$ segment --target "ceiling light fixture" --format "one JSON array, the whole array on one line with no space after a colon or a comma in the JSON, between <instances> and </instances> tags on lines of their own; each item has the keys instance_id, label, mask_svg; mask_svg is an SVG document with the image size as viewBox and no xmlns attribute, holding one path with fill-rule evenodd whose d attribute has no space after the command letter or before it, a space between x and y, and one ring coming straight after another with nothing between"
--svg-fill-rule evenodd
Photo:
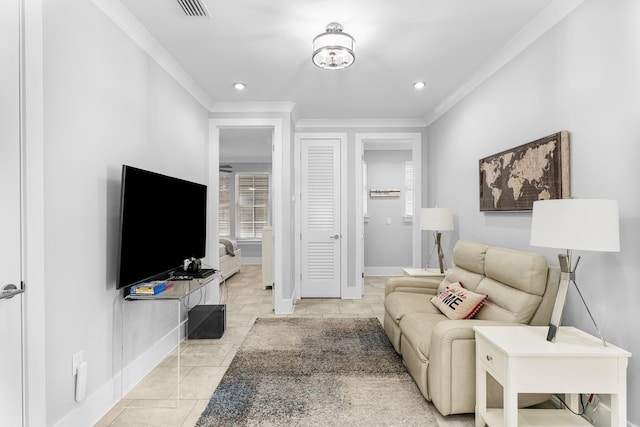
<instances>
[{"instance_id":1,"label":"ceiling light fixture","mask_svg":"<svg viewBox=\"0 0 640 427\"><path fill-rule=\"evenodd\" d=\"M344 33L342 25L333 21L327 25L325 32L315 37L313 41L313 52L312 59L314 64L320 68L332 70L343 69L352 65L355 60L354 47L355 41L351 35Z\"/></svg>"},{"instance_id":2,"label":"ceiling light fixture","mask_svg":"<svg viewBox=\"0 0 640 427\"><path fill-rule=\"evenodd\" d=\"M246 88L246 84L241 82L235 82L233 85L235 89L240 90L244 90Z\"/></svg>"},{"instance_id":3,"label":"ceiling light fixture","mask_svg":"<svg viewBox=\"0 0 640 427\"><path fill-rule=\"evenodd\" d=\"M426 85L427 84L423 81L418 81L413 84L413 87L417 90L423 89Z\"/></svg>"}]
</instances>

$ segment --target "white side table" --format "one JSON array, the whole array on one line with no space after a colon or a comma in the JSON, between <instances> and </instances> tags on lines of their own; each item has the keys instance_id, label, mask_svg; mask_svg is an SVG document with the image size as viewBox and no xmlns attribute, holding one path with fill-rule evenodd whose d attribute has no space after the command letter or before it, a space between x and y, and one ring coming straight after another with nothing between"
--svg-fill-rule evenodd
<instances>
[{"instance_id":1,"label":"white side table","mask_svg":"<svg viewBox=\"0 0 640 427\"><path fill-rule=\"evenodd\" d=\"M423 277L442 278L447 274L448 270L447 269L443 275L438 268L403 268L403 276L419 277Z\"/></svg>"},{"instance_id":2,"label":"white side table","mask_svg":"<svg viewBox=\"0 0 640 427\"><path fill-rule=\"evenodd\" d=\"M626 427L626 370L630 353L610 344L604 346L601 340L572 327L560 327L555 344L546 340L547 327L516 326L474 326L476 341L476 427L488 426L540 426L544 425L563 426L591 426L584 419L564 409L517 409L517 393L567 393L567 403L572 410L578 412L579 393L592 393L611 394L611 427ZM504 409L486 409L486 376L487 372L504 387Z\"/></svg>"}]
</instances>

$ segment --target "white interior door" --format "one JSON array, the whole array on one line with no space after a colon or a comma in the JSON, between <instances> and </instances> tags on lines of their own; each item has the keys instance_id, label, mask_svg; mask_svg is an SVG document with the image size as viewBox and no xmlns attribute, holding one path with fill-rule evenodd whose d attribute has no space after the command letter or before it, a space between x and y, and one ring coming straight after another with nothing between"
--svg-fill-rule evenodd
<instances>
[{"instance_id":1,"label":"white interior door","mask_svg":"<svg viewBox=\"0 0 640 427\"><path fill-rule=\"evenodd\" d=\"M0 4L0 71L0 368L2 372L0 379L0 424L8 426L23 426L23 414L22 307L23 309L22 294L13 295L21 291L21 232L20 147L20 81L19 77L20 45L19 33L20 29L19 0L3 0Z\"/></svg>"},{"instance_id":2,"label":"white interior door","mask_svg":"<svg viewBox=\"0 0 640 427\"><path fill-rule=\"evenodd\" d=\"M340 139L302 139L301 144L301 176L302 180L301 193L301 276L300 297L340 298L341 294L341 252L340 195L341 184L340 161Z\"/></svg>"}]
</instances>

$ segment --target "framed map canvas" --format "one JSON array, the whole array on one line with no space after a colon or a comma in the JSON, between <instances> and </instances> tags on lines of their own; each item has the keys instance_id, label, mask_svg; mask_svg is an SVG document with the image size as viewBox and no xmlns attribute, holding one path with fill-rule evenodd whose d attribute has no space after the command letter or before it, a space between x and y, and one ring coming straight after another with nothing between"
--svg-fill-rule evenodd
<instances>
[{"instance_id":1,"label":"framed map canvas","mask_svg":"<svg viewBox=\"0 0 640 427\"><path fill-rule=\"evenodd\" d=\"M479 161L480 180L480 211L532 211L533 202L537 200L570 198L569 159L569 131L563 131L485 158Z\"/></svg>"}]
</instances>

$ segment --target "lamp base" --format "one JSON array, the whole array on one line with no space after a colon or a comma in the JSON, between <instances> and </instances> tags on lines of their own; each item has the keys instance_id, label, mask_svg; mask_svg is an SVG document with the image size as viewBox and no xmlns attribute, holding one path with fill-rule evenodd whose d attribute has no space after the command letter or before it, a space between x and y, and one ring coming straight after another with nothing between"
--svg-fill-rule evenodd
<instances>
[{"instance_id":1,"label":"lamp base","mask_svg":"<svg viewBox=\"0 0 640 427\"><path fill-rule=\"evenodd\" d=\"M575 270L579 261L579 257L572 271L571 264L571 251L567 250L566 256L562 254L558 255L561 272L559 287L549 325L547 337L547 341L554 342L561 323L561 319L566 299L569 283L573 282L574 286L580 297L601 339L604 346L608 346L602 335L575 280Z\"/></svg>"},{"instance_id":2,"label":"lamp base","mask_svg":"<svg viewBox=\"0 0 640 427\"><path fill-rule=\"evenodd\" d=\"M442 248L441 241L441 233L437 231L436 236L436 243L437 247L439 264L440 272L442 274L444 274L445 270L445 266L444 255Z\"/></svg>"},{"instance_id":3,"label":"lamp base","mask_svg":"<svg viewBox=\"0 0 640 427\"><path fill-rule=\"evenodd\" d=\"M549 330L547 336L547 341L555 342L556 335L561 323L561 318L565 303L571 276L570 272L565 270L566 263L561 259L567 255L559 255L561 268L561 273L559 286L549 325Z\"/></svg>"}]
</instances>

